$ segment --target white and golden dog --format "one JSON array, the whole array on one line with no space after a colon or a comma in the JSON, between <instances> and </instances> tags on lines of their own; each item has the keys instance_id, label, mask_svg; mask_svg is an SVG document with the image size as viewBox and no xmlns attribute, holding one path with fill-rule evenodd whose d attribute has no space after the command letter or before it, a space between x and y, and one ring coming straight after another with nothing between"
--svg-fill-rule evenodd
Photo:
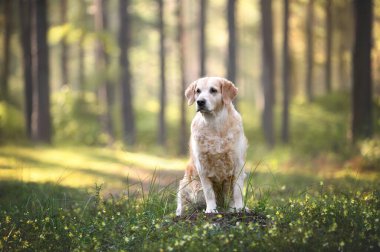
<instances>
[{"instance_id":1,"label":"white and golden dog","mask_svg":"<svg viewBox=\"0 0 380 252\"><path fill-rule=\"evenodd\" d=\"M245 175L244 168L247 145L247 141L244 133L241 116L235 109L232 103L237 94L237 89L234 84L226 79L217 77L205 77L198 80L189 85L185 92L186 97L189 105L196 103L196 108L197 112L191 124L190 151L190 161L185 172L184 178L180 182L177 201L177 207L176 214L181 215L191 205L206 207L206 213L217 212L217 207L224 207L228 206L230 211L240 211L244 208L242 194Z\"/></svg>"}]
</instances>

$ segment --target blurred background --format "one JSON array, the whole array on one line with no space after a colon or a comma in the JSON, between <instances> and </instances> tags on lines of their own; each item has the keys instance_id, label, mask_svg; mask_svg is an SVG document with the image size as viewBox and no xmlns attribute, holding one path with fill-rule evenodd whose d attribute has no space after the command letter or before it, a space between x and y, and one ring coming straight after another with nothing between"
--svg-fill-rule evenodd
<instances>
[{"instance_id":1,"label":"blurred background","mask_svg":"<svg viewBox=\"0 0 380 252\"><path fill-rule=\"evenodd\" d=\"M138 167L153 161L152 167L164 166L165 161L152 157L175 158L187 155L190 123L196 109L187 106L183 93L187 85L202 76L223 76L234 82L239 89L236 105L243 117L246 134L249 142L248 160L252 165L262 161L286 169L300 162L303 168L320 169L345 168L376 170L380 169L380 3L376 1L328 0L224 0L137 0L0 0L1 101L0 106L0 160L4 169L22 164L39 165L43 155L59 156L64 165L73 158L57 150L74 148L74 154L95 152L104 147L117 150L151 155L120 161ZM52 149L57 152L45 152Z\"/></svg>"}]
</instances>

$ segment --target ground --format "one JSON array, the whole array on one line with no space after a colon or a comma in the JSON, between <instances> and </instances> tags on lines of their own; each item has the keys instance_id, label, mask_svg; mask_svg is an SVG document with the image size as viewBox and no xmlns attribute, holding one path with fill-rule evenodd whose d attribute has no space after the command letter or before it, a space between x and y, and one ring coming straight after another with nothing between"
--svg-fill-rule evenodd
<instances>
[{"instance_id":1,"label":"ground","mask_svg":"<svg viewBox=\"0 0 380 252\"><path fill-rule=\"evenodd\" d=\"M357 165L355 159L348 161L333 160L328 157L308 158L303 161L277 158L275 154L256 159L249 159L245 167L249 175L244 190L244 202L252 211L248 213L206 215L201 212L188 212L184 217L175 217L175 197L178 180L182 175L187 159L183 158L160 157L139 152L130 152L120 149L84 147L18 146L7 145L0 148L0 250L82 250L142 250L157 251L186 250L190 251L247 250L310 250L375 251L380 249L380 208L379 173L375 170L363 171Z\"/></svg>"}]
</instances>

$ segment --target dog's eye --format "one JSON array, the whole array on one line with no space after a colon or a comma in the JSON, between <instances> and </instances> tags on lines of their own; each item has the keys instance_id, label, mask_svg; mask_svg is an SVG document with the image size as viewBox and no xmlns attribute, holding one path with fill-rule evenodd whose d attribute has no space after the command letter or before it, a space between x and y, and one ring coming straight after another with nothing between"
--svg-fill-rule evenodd
<instances>
[{"instance_id":1,"label":"dog's eye","mask_svg":"<svg viewBox=\"0 0 380 252\"><path fill-rule=\"evenodd\" d=\"M198 89L196 89L196 93L199 94L201 93L201 91L198 87Z\"/></svg>"},{"instance_id":2,"label":"dog's eye","mask_svg":"<svg viewBox=\"0 0 380 252\"><path fill-rule=\"evenodd\" d=\"M210 93L214 94L217 93L217 89L213 88L210 88Z\"/></svg>"}]
</instances>

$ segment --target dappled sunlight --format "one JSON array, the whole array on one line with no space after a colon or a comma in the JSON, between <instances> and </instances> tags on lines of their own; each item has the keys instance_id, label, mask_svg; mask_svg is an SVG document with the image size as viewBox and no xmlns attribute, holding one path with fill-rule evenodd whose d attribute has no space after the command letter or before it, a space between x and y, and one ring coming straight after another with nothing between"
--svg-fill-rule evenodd
<instances>
[{"instance_id":1,"label":"dappled sunlight","mask_svg":"<svg viewBox=\"0 0 380 252\"><path fill-rule=\"evenodd\" d=\"M161 179L167 184L174 182L178 176L174 176L185 167L185 160L177 159L169 159L161 158L146 154L125 152L120 150L113 150L101 148L72 147L70 148L56 148L40 147L32 148L10 146L0 148L0 180L17 180L25 182L38 182L40 183L49 182L72 187L92 187L96 184L103 184L108 187L123 189L127 182L133 183L149 183L154 172L155 172L159 180Z\"/></svg>"},{"instance_id":2,"label":"dappled sunlight","mask_svg":"<svg viewBox=\"0 0 380 252\"><path fill-rule=\"evenodd\" d=\"M0 6L0 251L254 251L380 251L380 1L339 0L259 1L214 0L154 1L59 0L51 1L3 0ZM205 76L224 77L216 82Z\"/></svg>"},{"instance_id":3,"label":"dappled sunlight","mask_svg":"<svg viewBox=\"0 0 380 252\"><path fill-rule=\"evenodd\" d=\"M15 146L0 147L0 180L16 180L26 182L35 182L42 183L49 182L77 188L90 188L97 184L103 184L106 190L121 191L126 188L127 184L140 185L147 189L153 176L156 176L158 186L164 186L177 183L182 176L186 166L187 158L165 158L141 152L128 152L117 149L78 147L58 147L54 148L38 146L34 148ZM362 181L376 181L380 176L376 171L360 171L347 162L345 166L328 159L310 160L306 162L289 160L283 151L277 150L270 155L262 156L260 160L248 159L244 167L247 173L259 174L260 178L255 186L259 187L264 184L273 185L281 177L283 181L281 186L289 186L295 178L304 179L303 183L328 179L344 179L349 178ZM277 151L283 155L276 155Z\"/></svg>"},{"instance_id":4,"label":"dappled sunlight","mask_svg":"<svg viewBox=\"0 0 380 252\"><path fill-rule=\"evenodd\" d=\"M321 179L340 178L350 177L355 179L362 180L374 181L380 178L380 174L376 171L362 171L357 168L351 166L349 162L344 165L330 160L326 161L313 160L315 161L301 162L302 161L297 162L291 161L284 163L279 162L275 165L268 163L264 163L260 164L256 170L260 172L267 172L275 174L283 174L289 176L293 176L298 174L304 176L312 177Z\"/></svg>"},{"instance_id":5,"label":"dappled sunlight","mask_svg":"<svg viewBox=\"0 0 380 252\"><path fill-rule=\"evenodd\" d=\"M145 103L144 102L144 107L148 112L153 113L157 113L159 110L159 103L156 101L151 99L149 100Z\"/></svg>"},{"instance_id":6,"label":"dappled sunlight","mask_svg":"<svg viewBox=\"0 0 380 252\"><path fill-rule=\"evenodd\" d=\"M124 157L124 160L134 166L142 167L147 168L151 170L157 169L158 170L162 169L173 170L183 170L186 166L186 161L182 159L167 159L141 153L125 153ZM117 155L121 155L120 151Z\"/></svg>"}]
</instances>

